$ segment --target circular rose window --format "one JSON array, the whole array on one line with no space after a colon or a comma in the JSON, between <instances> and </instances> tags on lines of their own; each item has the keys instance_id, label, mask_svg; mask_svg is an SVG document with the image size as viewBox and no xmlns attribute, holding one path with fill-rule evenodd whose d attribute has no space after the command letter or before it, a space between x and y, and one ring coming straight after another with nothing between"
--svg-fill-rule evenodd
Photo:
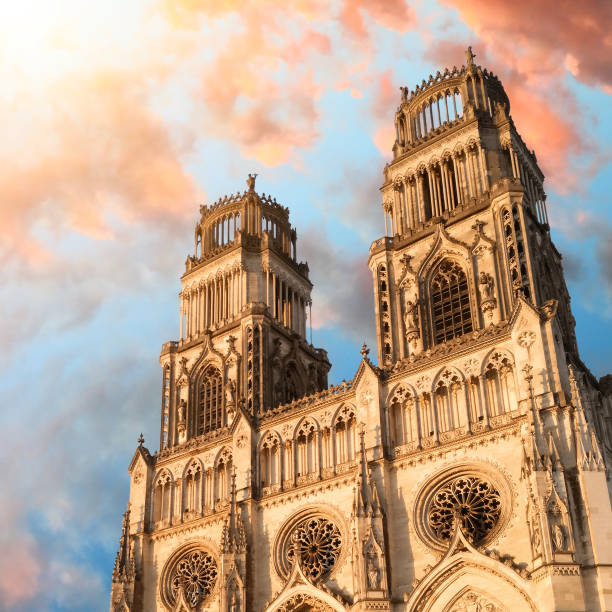
<instances>
[{"instance_id":1,"label":"circular rose window","mask_svg":"<svg viewBox=\"0 0 612 612\"><path fill-rule=\"evenodd\" d=\"M289 574L297 556L300 567L303 573L314 581L324 578L337 566L342 550L342 536L338 525L332 520L323 516L309 516L304 519L303 515L294 519L282 530L277 539L275 561L280 574L285 577Z\"/></svg>"},{"instance_id":2,"label":"circular rose window","mask_svg":"<svg viewBox=\"0 0 612 612\"><path fill-rule=\"evenodd\" d=\"M217 563L211 554L196 545L184 550L169 561L166 567L162 581L162 594L166 604L173 608L182 590L186 601L195 608L208 597L215 585L218 574Z\"/></svg>"},{"instance_id":3,"label":"circular rose window","mask_svg":"<svg viewBox=\"0 0 612 612\"><path fill-rule=\"evenodd\" d=\"M441 473L420 489L415 505L415 526L418 534L428 545L439 550L446 548L455 531L455 522L459 521L463 533L474 546L481 546L490 541L500 533L509 519L511 503L511 496L506 481L489 469L477 470L460 467Z\"/></svg>"}]
</instances>

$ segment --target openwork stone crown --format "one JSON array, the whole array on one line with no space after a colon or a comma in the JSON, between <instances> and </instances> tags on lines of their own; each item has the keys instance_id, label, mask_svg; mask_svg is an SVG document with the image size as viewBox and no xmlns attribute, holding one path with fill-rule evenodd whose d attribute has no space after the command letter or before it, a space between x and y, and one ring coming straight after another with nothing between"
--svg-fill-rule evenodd
<instances>
[{"instance_id":1,"label":"openwork stone crown","mask_svg":"<svg viewBox=\"0 0 612 612\"><path fill-rule=\"evenodd\" d=\"M431 548L441 550L446 549L455 530L457 520L464 534L474 546L480 547L491 541L500 534L507 524L512 514L512 492L509 483L499 472L484 464L461 464L447 468L422 486L416 497L414 509L414 524L419 537Z\"/></svg>"},{"instance_id":2,"label":"openwork stone crown","mask_svg":"<svg viewBox=\"0 0 612 612\"><path fill-rule=\"evenodd\" d=\"M340 565L340 558L344 553L342 531L337 523L333 519L309 511L308 515L301 513L289 520L279 533L275 547L275 561L277 570L281 576L288 577L296 560L302 572L313 581L318 581L325 578Z\"/></svg>"},{"instance_id":3,"label":"openwork stone crown","mask_svg":"<svg viewBox=\"0 0 612 612\"><path fill-rule=\"evenodd\" d=\"M207 551L196 546L192 546L180 555L174 562L170 561L166 567L162 581L162 597L167 605L174 606L182 592L186 601L195 608L210 595L216 584L218 573L218 566L213 556Z\"/></svg>"},{"instance_id":4,"label":"openwork stone crown","mask_svg":"<svg viewBox=\"0 0 612 612\"><path fill-rule=\"evenodd\" d=\"M339 555L342 543L339 529L334 523L324 518L312 518L304 521L296 526L292 538L292 546L287 552L288 561L294 561L296 553L299 557L298 562L305 575L314 580L318 580L331 571L335 564Z\"/></svg>"},{"instance_id":5,"label":"openwork stone crown","mask_svg":"<svg viewBox=\"0 0 612 612\"><path fill-rule=\"evenodd\" d=\"M485 539L495 526L499 520L501 512L501 500L499 492L489 482L477 477L460 477L441 487L434 495L427 510L429 526L440 540L449 540L453 533L455 520L459 520L464 533L474 544L478 544Z\"/></svg>"}]
</instances>

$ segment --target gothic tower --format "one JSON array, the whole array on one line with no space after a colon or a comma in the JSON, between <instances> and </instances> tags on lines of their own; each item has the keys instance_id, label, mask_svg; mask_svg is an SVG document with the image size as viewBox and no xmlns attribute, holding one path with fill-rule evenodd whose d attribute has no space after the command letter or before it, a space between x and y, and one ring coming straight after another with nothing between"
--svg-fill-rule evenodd
<instances>
[{"instance_id":1,"label":"gothic tower","mask_svg":"<svg viewBox=\"0 0 612 612\"><path fill-rule=\"evenodd\" d=\"M327 388L327 354L306 341L306 326L311 287L307 265L296 261L296 232L291 228L287 209L254 190L255 176L248 175L248 190L203 208L195 233L195 255L188 258L182 281L179 341L163 344L160 450L152 456L141 440L130 466L131 490L113 577L110 612L365 611L612 611L612 515L608 474L612 464L612 376L597 381L580 360L560 257L550 238L541 171L510 117L510 103L498 78L476 65L469 48L466 66L438 73L411 91L404 87L395 120L398 137L381 187L387 235L371 244L369 262L374 280L379 366L372 364L366 345L353 380Z\"/></svg>"}]
</instances>

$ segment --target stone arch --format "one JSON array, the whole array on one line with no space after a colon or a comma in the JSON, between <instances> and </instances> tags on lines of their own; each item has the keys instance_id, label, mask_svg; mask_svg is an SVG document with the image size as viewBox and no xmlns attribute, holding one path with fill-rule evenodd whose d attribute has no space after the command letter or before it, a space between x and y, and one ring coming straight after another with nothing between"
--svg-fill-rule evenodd
<instances>
[{"instance_id":1,"label":"stone arch","mask_svg":"<svg viewBox=\"0 0 612 612\"><path fill-rule=\"evenodd\" d=\"M493 602L503 602L506 607L494 608L492 612L536 612L537 608L529 595L523 579L501 563L470 551L464 551L442 560L416 588L411 595L407 608L411 612L457 612L462 609L454 605L469 592L477 593Z\"/></svg>"},{"instance_id":2,"label":"stone arch","mask_svg":"<svg viewBox=\"0 0 612 612\"><path fill-rule=\"evenodd\" d=\"M231 449L224 445L217 454L214 464L214 500L215 506L226 504L229 500L233 465L233 458Z\"/></svg>"},{"instance_id":3,"label":"stone arch","mask_svg":"<svg viewBox=\"0 0 612 612\"><path fill-rule=\"evenodd\" d=\"M438 431L443 439L443 433L455 430L468 425L469 416L468 399L466 395L466 380L464 374L455 367L449 366L441 369L433 380L433 398L435 403Z\"/></svg>"},{"instance_id":4,"label":"stone arch","mask_svg":"<svg viewBox=\"0 0 612 612\"><path fill-rule=\"evenodd\" d=\"M172 518L172 509L174 505L174 479L170 470L166 468L163 468L158 471L153 480L151 518L153 524L162 528L171 524Z\"/></svg>"},{"instance_id":5,"label":"stone arch","mask_svg":"<svg viewBox=\"0 0 612 612\"><path fill-rule=\"evenodd\" d=\"M415 389L410 385L404 382L395 385L388 395L387 404L388 408L387 412L388 426L391 446L395 447L418 442L419 436L419 420L417 407L418 403L418 395Z\"/></svg>"},{"instance_id":6,"label":"stone arch","mask_svg":"<svg viewBox=\"0 0 612 612\"><path fill-rule=\"evenodd\" d=\"M204 467L200 459L195 457L186 464L182 474L183 489L182 500L182 505L183 519L187 520L198 517L201 513L202 509L204 494L203 496L204 478L205 473Z\"/></svg>"},{"instance_id":7,"label":"stone arch","mask_svg":"<svg viewBox=\"0 0 612 612\"><path fill-rule=\"evenodd\" d=\"M507 413L512 412L518 408L518 384L514 357L512 353L505 349L494 348L483 358L481 373L484 381L486 401L490 419L495 423L495 419Z\"/></svg>"},{"instance_id":8,"label":"stone arch","mask_svg":"<svg viewBox=\"0 0 612 612\"><path fill-rule=\"evenodd\" d=\"M265 493L267 487L273 487L282 483L282 440L280 434L274 430L267 430L261 438L258 444L258 454L259 482L263 493Z\"/></svg>"},{"instance_id":9,"label":"stone arch","mask_svg":"<svg viewBox=\"0 0 612 612\"><path fill-rule=\"evenodd\" d=\"M311 475L315 475L319 473L320 469L320 427L318 422L311 416L301 418L296 427L294 433L295 462L298 481Z\"/></svg>"},{"instance_id":10,"label":"stone arch","mask_svg":"<svg viewBox=\"0 0 612 612\"><path fill-rule=\"evenodd\" d=\"M336 463L344 463L353 460L356 456L358 444L357 421L357 411L354 405L348 404L341 404L334 415L332 421L332 429L334 436L334 446Z\"/></svg>"},{"instance_id":11,"label":"stone arch","mask_svg":"<svg viewBox=\"0 0 612 612\"><path fill-rule=\"evenodd\" d=\"M460 245L453 244L447 239L438 242L423 264L420 274L423 294L430 306L426 315L430 330L429 339L432 346L471 332L475 326L477 309L472 265L468 249ZM454 298L447 305L444 299L448 294L449 289ZM454 305L450 308L451 316L444 316L448 311L449 304ZM455 324L459 315L460 325ZM442 289L448 285L447 290Z\"/></svg>"},{"instance_id":12,"label":"stone arch","mask_svg":"<svg viewBox=\"0 0 612 612\"><path fill-rule=\"evenodd\" d=\"M264 611L266 612L344 612L348 609L330 595L310 585L302 585L291 588L283 594Z\"/></svg>"}]
</instances>

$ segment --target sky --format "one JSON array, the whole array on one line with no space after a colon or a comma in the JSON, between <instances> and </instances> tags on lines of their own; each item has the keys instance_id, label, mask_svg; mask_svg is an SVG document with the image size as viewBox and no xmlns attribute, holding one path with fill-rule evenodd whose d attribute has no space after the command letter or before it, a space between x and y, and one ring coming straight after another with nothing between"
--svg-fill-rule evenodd
<instances>
[{"instance_id":1,"label":"sky","mask_svg":"<svg viewBox=\"0 0 612 612\"><path fill-rule=\"evenodd\" d=\"M510 112L526 144L535 151L545 176L552 236L563 257L582 357L598 378L612 370L612 148L612 4L608 1L404 0L224 0L105 0L25 0L0 3L0 178L1 354L0 383L3 483L0 495L0 611L107 611L112 568L129 491L127 469L141 430L152 453L157 449L161 382L159 354L162 343L178 337L178 282L187 256L193 252L193 233L200 205L245 188L247 173L258 172L257 187L289 207L298 235L298 258L309 262L313 291L313 338L330 353L332 384L353 377L363 340L375 347L371 275L367 267L368 247L384 230L379 190L384 164L389 161L400 85L413 86L439 69L465 63L465 48L471 44L478 62L500 76L511 101Z\"/></svg>"}]
</instances>

